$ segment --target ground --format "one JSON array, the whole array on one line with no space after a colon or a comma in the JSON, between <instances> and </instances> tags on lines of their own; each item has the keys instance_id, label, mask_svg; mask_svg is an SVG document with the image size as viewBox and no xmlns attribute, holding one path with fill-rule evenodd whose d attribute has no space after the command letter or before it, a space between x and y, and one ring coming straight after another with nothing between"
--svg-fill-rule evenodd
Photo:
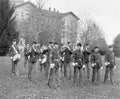
<instances>
[{"instance_id":1,"label":"ground","mask_svg":"<svg viewBox=\"0 0 120 99\"><path fill-rule=\"evenodd\" d=\"M11 63L9 57L0 57L0 99L120 99L120 72L120 59L117 58L116 61L117 69L114 70L114 85L107 84L103 84L103 80L105 69L101 70L101 83L98 87L98 85L92 85L91 83L91 79L89 79L89 80L85 78L84 81L84 85L81 89L81 87L76 87L73 85L73 81L67 80L62 80L59 89L55 89L54 87L51 89L50 90L46 84L47 82L45 78L44 79L44 74L40 73L39 69L36 73L34 70L34 77L33 81L30 82L27 78L26 73L27 75L27 69L24 69L23 66L23 61L22 59L19 65L20 75L21 76L17 77L12 76L11 71Z\"/></svg>"}]
</instances>

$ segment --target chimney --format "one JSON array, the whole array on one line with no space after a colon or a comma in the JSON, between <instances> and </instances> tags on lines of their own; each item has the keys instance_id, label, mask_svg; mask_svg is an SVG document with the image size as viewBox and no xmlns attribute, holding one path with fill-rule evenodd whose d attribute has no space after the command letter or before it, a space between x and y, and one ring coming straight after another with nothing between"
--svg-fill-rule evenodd
<instances>
[{"instance_id":1,"label":"chimney","mask_svg":"<svg viewBox=\"0 0 120 99\"><path fill-rule=\"evenodd\" d=\"M49 11L51 11L51 7L49 7Z\"/></svg>"},{"instance_id":2,"label":"chimney","mask_svg":"<svg viewBox=\"0 0 120 99\"><path fill-rule=\"evenodd\" d=\"M54 12L56 12L56 9L54 7Z\"/></svg>"}]
</instances>

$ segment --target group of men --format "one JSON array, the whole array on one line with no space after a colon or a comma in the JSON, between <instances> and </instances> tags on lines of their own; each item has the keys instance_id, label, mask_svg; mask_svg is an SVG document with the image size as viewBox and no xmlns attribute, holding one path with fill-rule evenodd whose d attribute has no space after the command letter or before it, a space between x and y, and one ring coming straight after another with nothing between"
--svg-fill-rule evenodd
<instances>
[{"instance_id":1,"label":"group of men","mask_svg":"<svg viewBox=\"0 0 120 99\"><path fill-rule=\"evenodd\" d=\"M24 50L24 67L26 68L28 63L28 77L31 82L32 78L32 71L35 66L35 65L38 61L40 63L40 67L41 73L44 68L45 73L45 77L46 77L48 82L47 84L50 88L53 81L56 80L59 82L60 82L61 78L69 79L72 80L72 71L74 71L73 74L74 75L73 78L74 84L77 85L77 84L82 85L83 83L83 74L85 73L85 69L87 72L87 76L88 80L91 76L90 68L91 69L92 67L92 83L96 83L99 84L100 78L100 71L103 67L102 61L101 60L101 56L99 52L99 48L97 46L95 47L93 53L90 49L90 45L88 43L82 50L82 45L79 43L77 43L74 49L71 48L71 44L69 41L66 46L61 46L56 42L49 42L48 46L41 46L35 42L33 42L33 43L30 47L29 44L27 44ZM108 50L105 55L105 60L104 64L106 67L106 69L104 79L104 83L107 83L109 74L110 74L110 81L112 85L113 83L113 70L115 67L115 57L113 51L113 47L111 46L109 46ZM16 41L13 41L13 44L10 49L10 55L12 63L12 73L15 75L17 75L15 70L18 63L21 57L20 58L19 50L17 46ZM63 78L62 76L63 73ZM79 78L78 76L79 74Z\"/></svg>"}]
</instances>

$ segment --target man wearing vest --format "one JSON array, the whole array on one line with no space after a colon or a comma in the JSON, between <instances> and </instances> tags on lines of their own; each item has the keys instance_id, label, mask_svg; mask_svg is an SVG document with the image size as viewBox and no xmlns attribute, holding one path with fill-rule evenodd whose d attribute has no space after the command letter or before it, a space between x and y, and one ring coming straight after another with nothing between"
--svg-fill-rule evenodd
<instances>
[{"instance_id":1,"label":"man wearing vest","mask_svg":"<svg viewBox=\"0 0 120 99\"><path fill-rule=\"evenodd\" d=\"M35 68L35 64L37 61L38 55L37 51L35 47L36 46L36 42L33 42L33 45L31 47L29 53L28 51L29 59L29 64L28 69L29 67L28 73L28 77L31 82L32 79L32 71L34 66Z\"/></svg>"},{"instance_id":2,"label":"man wearing vest","mask_svg":"<svg viewBox=\"0 0 120 99\"><path fill-rule=\"evenodd\" d=\"M77 45L77 49L73 52L74 64L73 63L74 69L74 83L76 86L77 82L77 77L78 79L77 75L79 74L79 84L81 82L82 85L82 74L83 60L83 54L81 49L81 45L79 42Z\"/></svg>"},{"instance_id":3,"label":"man wearing vest","mask_svg":"<svg viewBox=\"0 0 120 99\"><path fill-rule=\"evenodd\" d=\"M13 40L13 43L11 47L10 48L9 52L12 63L12 71L13 75L18 76L17 72L16 71L17 66L19 61L20 61L21 58L18 47L16 43L16 40Z\"/></svg>"},{"instance_id":4,"label":"man wearing vest","mask_svg":"<svg viewBox=\"0 0 120 99\"><path fill-rule=\"evenodd\" d=\"M99 48L97 46L96 48L95 46L94 51L92 54L91 58L93 71L92 80L93 85L94 83L99 84L100 78L100 70L102 67L101 56L99 52Z\"/></svg>"},{"instance_id":5,"label":"man wearing vest","mask_svg":"<svg viewBox=\"0 0 120 99\"><path fill-rule=\"evenodd\" d=\"M112 85L113 83L113 69L116 68L115 63L115 56L113 51L113 47L111 46L109 46L109 50L106 52L105 57L105 63L106 69L105 73L104 82L105 84L107 82L109 73L110 73L110 80Z\"/></svg>"}]
</instances>

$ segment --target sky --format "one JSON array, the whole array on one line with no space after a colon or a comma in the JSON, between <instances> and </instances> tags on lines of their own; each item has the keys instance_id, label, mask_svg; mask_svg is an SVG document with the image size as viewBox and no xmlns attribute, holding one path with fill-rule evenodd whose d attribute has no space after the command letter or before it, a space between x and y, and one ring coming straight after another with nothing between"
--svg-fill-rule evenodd
<instances>
[{"instance_id":1,"label":"sky","mask_svg":"<svg viewBox=\"0 0 120 99\"><path fill-rule=\"evenodd\" d=\"M105 35L105 38L107 42L107 44L112 44L112 43L114 39L117 35L118 34L120 33L120 0L49 0L46 4L45 8L48 9L50 6L52 9L57 8L55 9L60 11L58 12L67 12L71 11L73 12L79 17L83 16L85 14L89 14L90 16L90 17L94 18L95 21L100 24L101 27ZM36 0L26 0L24 1L29 1L33 2Z\"/></svg>"}]
</instances>

